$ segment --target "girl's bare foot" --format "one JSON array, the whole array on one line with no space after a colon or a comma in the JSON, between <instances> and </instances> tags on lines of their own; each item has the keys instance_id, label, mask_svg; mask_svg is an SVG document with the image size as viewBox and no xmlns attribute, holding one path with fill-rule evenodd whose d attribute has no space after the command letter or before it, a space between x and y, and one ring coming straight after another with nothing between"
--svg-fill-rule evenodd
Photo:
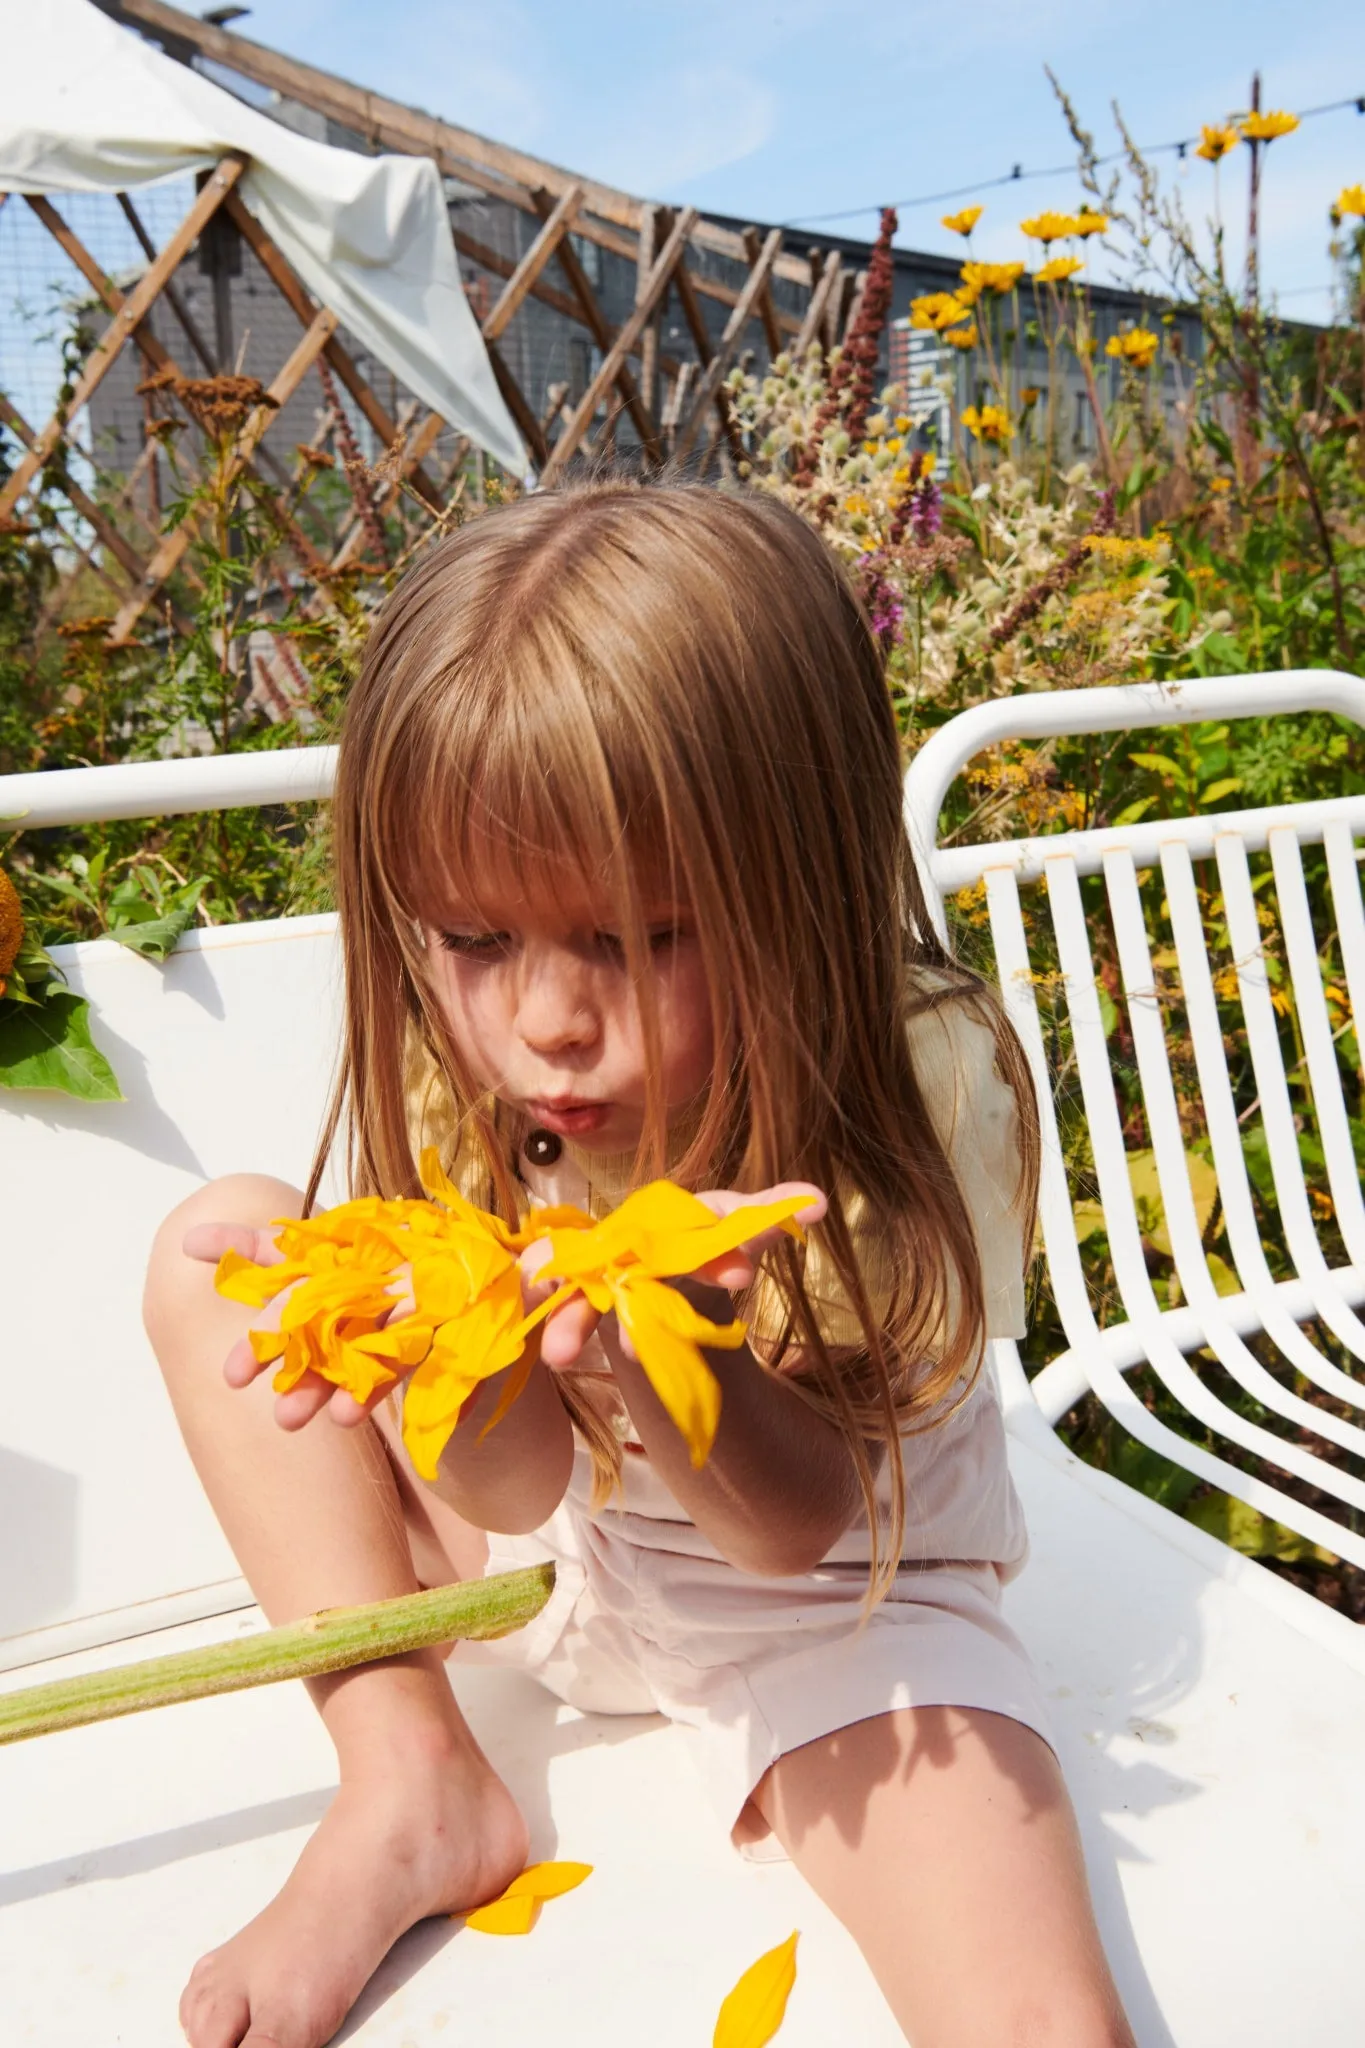
<instances>
[{"instance_id":1,"label":"girl's bare foot","mask_svg":"<svg viewBox=\"0 0 1365 2048\"><path fill-rule=\"evenodd\" d=\"M380 1961L399 1936L424 1916L460 1911L497 1895L525 1865L528 1846L526 1826L510 1794L471 1740L451 1751L343 1776L341 1788L279 1895L232 1940L198 1961L181 2000L180 2019L191 2048L318 2048L331 2039Z\"/></svg>"}]
</instances>

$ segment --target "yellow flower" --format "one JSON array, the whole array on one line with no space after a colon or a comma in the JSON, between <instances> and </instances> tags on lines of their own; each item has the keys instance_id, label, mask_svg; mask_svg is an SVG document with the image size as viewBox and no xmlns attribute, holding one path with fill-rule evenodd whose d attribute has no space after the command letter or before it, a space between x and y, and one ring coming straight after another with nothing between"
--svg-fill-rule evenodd
<instances>
[{"instance_id":1,"label":"yellow flower","mask_svg":"<svg viewBox=\"0 0 1365 2048\"><path fill-rule=\"evenodd\" d=\"M1218 476L1210 480L1209 488L1211 492L1219 494L1230 492L1232 487L1230 478Z\"/></svg>"},{"instance_id":2,"label":"yellow flower","mask_svg":"<svg viewBox=\"0 0 1365 2048\"><path fill-rule=\"evenodd\" d=\"M916 297L911 303L911 326L941 332L965 319L969 309L957 295L947 292L937 292Z\"/></svg>"},{"instance_id":3,"label":"yellow flower","mask_svg":"<svg viewBox=\"0 0 1365 2048\"><path fill-rule=\"evenodd\" d=\"M1335 209L1339 214L1365 217L1365 184L1357 183L1342 189L1335 202Z\"/></svg>"},{"instance_id":4,"label":"yellow flower","mask_svg":"<svg viewBox=\"0 0 1365 2048\"><path fill-rule=\"evenodd\" d=\"M9 876L0 868L0 996L4 995L7 979L12 969L24 934L24 923L18 894Z\"/></svg>"},{"instance_id":5,"label":"yellow flower","mask_svg":"<svg viewBox=\"0 0 1365 2048\"><path fill-rule=\"evenodd\" d=\"M974 320L966 325L945 331L943 338L951 346L964 351L975 348L979 340L978 328Z\"/></svg>"},{"instance_id":6,"label":"yellow flower","mask_svg":"<svg viewBox=\"0 0 1365 2048\"><path fill-rule=\"evenodd\" d=\"M1021 230L1025 235L1049 245L1053 241L1074 235L1077 231L1075 216L1054 211L1045 211L1020 223Z\"/></svg>"},{"instance_id":7,"label":"yellow flower","mask_svg":"<svg viewBox=\"0 0 1365 2048\"><path fill-rule=\"evenodd\" d=\"M1043 283L1057 283L1065 281L1079 273L1084 267L1082 260L1074 257L1060 257L1050 260L1042 266L1036 274L1037 281Z\"/></svg>"},{"instance_id":8,"label":"yellow flower","mask_svg":"<svg viewBox=\"0 0 1365 2048\"><path fill-rule=\"evenodd\" d=\"M1038 403L1041 396L1041 391L1039 387L1031 386L1024 386L1020 392L1020 399L1025 408L1030 408Z\"/></svg>"},{"instance_id":9,"label":"yellow flower","mask_svg":"<svg viewBox=\"0 0 1365 2048\"><path fill-rule=\"evenodd\" d=\"M1159 348L1159 337L1152 331L1137 327L1111 337L1105 348L1106 355L1123 360L1138 370L1149 368L1155 359Z\"/></svg>"},{"instance_id":10,"label":"yellow flower","mask_svg":"<svg viewBox=\"0 0 1365 2048\"><path fill-rule=\"evenodd\" d=\"M1105 233L1109 225L1109 215L1082 207L1074 217L1073 233L1082 238Z\"/></svg>"},{"instance_id":11,"label":"yellow flower","mask_svg":"<svg viewBox=\"0 0 1365 2048\"><path fill-rule=\"evenodd\" d=\"M535 1923L542 1901L575 1889L592 1873L593 1865L573 1862L545 1862L527 1867L498 1898L464 1915L466 1926L482 1932L500 1935L527 1934Z\"/></svg>"},{"instance_id":12,"label":"yellow flower","mask_svg":"<svg viewBox=\"0 0 1365 2048\"><path fill-rule=\"evenodd\" d=\"M763 1955L742 1975L721 2006L713 2037L713 2048L764 2048L781 2027L796 1975L795 1952L800 1933L794 1932L786 1941Z\"/></svg>"},{"instance_id":13,"label":"yellow flower","mask_svg":"<svg viewBox=\"0 0 1365 2048\"><path fill-rule=\"evenodd\" d=\"M961 274L963 283L973 295L973 300L967 300L967 293L959 291L958 295L970 304L984 289L1002 295L1012 290L1024 273L1027 266L1023 262L991 263L970 261L963 264Z\"/></svg>"},{"instance_id":14,"label":"yellow flower","mask_svg":"<svg viewBox=\"0 0 1365 2048\"><path fill-rule=\"evenodd\" d=\"M970 235L985 210L981 204L964 208L953 214L942 217L941 225L950 231L965 237Z\"/></svg>"},{"instance_id":15,"label":"yellow flower","mask_svg":"<svg viewBox=\"0 0 1365 2048\"><path fill-rule=\"evenodd\" d=\"M1001 409L988 403L979 409L975 406L966 407L961 414L962 423L977 441L990 440L998 444L1010 439L1012 430L1008 415Z\"/></svg>"},{"instance_id":16,"label":"yellow flower","mask_svg":"<svg viewBox=\"0 0 1365 2048\"><path fill-rule=\"evenodd\" d=\"M1083 544L1088 551L1118 565L1126 565L1138 560L1151 560L1156 558L1166 544L1166 536L1158 532L1148 537L1134 538L1112 535L1086 535Z\"/></svg>"},{"instance_id":17,"label":"yellow flower","mask_svg":"<svg viewBox=\"0 0 1365 2048\"><path fill-rule=\"evenodd\" d=\"M910 415L898 414L894 420L894 426L896 433L902 435L909 431L914 424Z\"/></svg>"},{"instance_id":18,"label":"yellow flower","mask_svg":"<svg viewBox=\"0 0 1365 2048\"><path fill-rule=\"evenodd\" d=\"M1194 152L1197 157L1215 164L1237 146L1240 138L1237 130L1230 126L1202 124L1202 138Z\"/></svg>"},{"instance_id":19,"label":"yellow flower","mask_svg":"<svg viewBox=\"0 0 1365 2048\"><path fill-rule=\"evenodd\" d=\"M1266 143L1295 131L1300 124L1297 116L1282 110L1253 113L1244 118L1240 125L1241 133L1248 141Z\"/></svg>"},{"instance_id":20,"label":"yellow flower","mask_svg":"<svg viewBox=\"0 0 1365 2048\"><path fill-rule=\"evenodd\" d=\"M481 1382L516 1365L483 1434L496 1425L524 1388L538 1352L531 1339L543 1319L578 1291L601 1312L614 1308L664 1406L686 1438L694 1465L705 1462L719 1419L720 1391L700 1348L738 1349L745 1337L744 1323L712 1324L666 1281L690 1273L769 1228L780 1226L799 1238L800 1196L718 1217L695 1197L664 1181L639 1190L601 1223L570 1207L534 1211L516 1231L464 1199L442 1171L434 1148L422 1154L420 1175L432 1201L359 1199L310 1219L281 1219L276 1240L283 1262L259 1267L231 1250L219 1262L215 1284L224 1296L258 1309L289 1288L277 1331L251 1331L250 1340L258 1364L283 1360L273 1388L286 1393L310 1371L365 1403L376 1390L410 1372L403 1403L403 1441L420 1476L431 1482L461 1411ZM564 1283L528 1315L524 1309L518 1253L545 1238L552 1249L543 1277ZM412 1310L395 1317L407 1268Z\"/></svg>"}]
</instances>

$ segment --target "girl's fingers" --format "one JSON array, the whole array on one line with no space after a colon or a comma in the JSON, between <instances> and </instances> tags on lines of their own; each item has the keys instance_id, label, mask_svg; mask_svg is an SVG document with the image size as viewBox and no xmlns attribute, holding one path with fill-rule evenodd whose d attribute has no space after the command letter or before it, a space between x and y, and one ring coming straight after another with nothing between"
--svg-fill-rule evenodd
<instances>
[{"instance_id":1,"label":"girl's fingers","mask_svg":"<svg viewBox=\"0 0 1365 2048\"><path fill-rule=\"evenodd\" d=\"M225 1380L232 1388L241 1389L251 1385L261 1372L270 1369L258 1363L252 1350L248 1338L242 1337L230 1349L224 1361L223 1370Z\"/></svg>"},{"instance_id":2,"label":"girl's fingers","mask_svg":"<svg viewBox=\"0 0 1365 2048\"><path fill-rule=\"evenodd\" d=\"M306 1426L327 1407L337 1390L329 1383L310 1372L305 1374L294 1388L275 1399L275 1421L280 1428L288 1432L294 1432Z\"/></svg>"},{"instance_id":3,"label":"girl's fingers","mask_svg":"<svg viewBox=\"0 0 1365 2048\"><path fill-rule=\"evenodd\" d=\"M576 1295L551 1314L544 1325L541 1342L541 1360L551 1370L566 1370L577 1362L584 1347L598 1326L601 1316L582 1295Z\"/></svg>"},{"instance_id":4,"label":"girl's fingers","mask_svg":"<svg viewBox=\"0 0 1365 2048\"><path fill-rule=\"evenodd\" d=\"M255 1264L267 1266L282 1262L283 1256L276 1243L273 1228L260 1229L230 1222L207 1222L192 1226L182 1239L182 1250L186 1256L199 1261L216 1264L227 1250L234 1250Z\"/></svg>"},{"instance_id":5,"label":"girl's fingers","mask_svg":"<svg viewBox=\"0 0 1365 2048\"><path fill-rule=\"evenodd\" d=\"M599 1314L582 1295L576 1295L549 1316L542 1327L540 1359L552 1371L562 1371L575 1365L585 1345L601 1321ZM556 1288L557 1282L536 1278L552 1251L548 1239L534 1241L520 1256L523 1302L528 1315L540 1306Z\"/></svg>"},{"instance_id":6,"label":"girl's fingers","mask_svg":"<svg viewBox=\"0 0 1365 2048\"><path fill-rule=\"evenodd\" d=\"M401 1382L392 1381L376 1389L366 1402L360 1403L347 1390L339 1388L333 1389L327 1408L330 1421L343 1428L353 1428L368 1418L380 1404L388 1393Z\"/></svg>"},{"instance_id":7,"label":"girl's fingers","mask_svg":"<svg viewBox=\"0 0 1365 2048\"><path fill-rule=\"evenodd\" d=\"M788 1181L747 1196L724 1189L703 1193L698 1198L719 1217L726 1217L746 1207L757 1207L798 1195L808 1195L809 1200L794 1219L803 1226L819 1223L827 1211L827 1200L822 1191L810 1183ZM785 1234L779 1225L758 1232L734 1251L700 1269L697 1276L731 1288L750 1284L757 1259L781 1242Z\"/></svg>"},{"instance_id":8,"label":"girl's fingers","mask_svg":"<svg viewBox=\"0 0 1365 2048\"><path fill-rule=\"evenodd\" d=\"M699 1268L694 1277L735 1292L750 1285L755 1275L755 1261L747 1255L747 1248L741 1248Z\"/></svg>"}]
</instances>

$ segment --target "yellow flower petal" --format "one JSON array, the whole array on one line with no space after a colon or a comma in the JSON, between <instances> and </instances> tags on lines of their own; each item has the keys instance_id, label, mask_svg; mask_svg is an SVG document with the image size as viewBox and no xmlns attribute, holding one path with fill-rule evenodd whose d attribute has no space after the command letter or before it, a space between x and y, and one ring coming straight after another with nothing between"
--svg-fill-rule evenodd
<instances>
[{"instance_id":1,"label":"yellow flower petal","mask_svg":"<svg viewBox=\"0 0 1365 2048\"><path fill-rule=\"evenodd\" d=\"M300 1277L301 1268L288 1262L282 1265L258 1266L233 1249L228 1249L221 1257L215 1272L215 1288L224 1297L257 1309L262 1308L293 1279Z\"/></svg>"},{"instance_id":2,"label":"yellow flower petal","mask_svg":"<svg viewBox=\"0 0 1365 2048\"><path fill-rule=\"evenodd\" d=\"M575 1889L592 1873L593 1865L568 1861L542 1863L530 1866L517 1877L498 1898L465 1915L466 1925L486 1933L507 1935L528 1933L536 1920L541 1902Z\"/></svg>"},{"instance_id":3,"label":"yellow flower petal","mask_svg":"<svg viewBox=\"0 0 1365 2048\"><path fill-rule=\"evenodd\" d=\"M266 1365L283 1356L288 1342L287 1334L280 1330L257 1331L253 1329L248 1334L252 1351L258 1365Z\"/></svg>"},{"instance_id":4,"label":"yellow flower petal","mask_svg":"<svg viewBox=\"0 0 1365 2048\"><path fill-rule=\"evenodd\" d=\"M618 1316L661 1403L686 1441L693 1467L701 1467L709 1454L717 1431L722 1396L718 1381L701 1354L701 1345L734 1350L744 1342L745 1327L741 1321L720 1327L699 1314L676 1288L641 1273L622 1274L615 1289Z\"/></svg>"},{"instance_id":5,"label":"yellow flower petal","mask_svg":"<svg viewBox=\"0 0 1365 2048\"><path fill-rule=\"evenodd\" d=\"M547 1861L530 1866L511 1882L503 1896L508 1898L526 1895L541 1900L562 1895L580 1886L593 1871L594 1866L574 1861Z\"/></svg>"},{"instance_id":6,"label":"yellow flower petal","mask_svg":"<svg viewBox=\"0 0 1365 2048\"><path fill-rule=\"evenodd\" d=\"M800 1933L794 1932L786 1942L764 1954L744 1973L721 2006L713 2038L713 2048L764 2048L781 2026L796 1976L795 1952Z\"/></svg>"},{"instance_id":7,"label":"yellow flower petal","mask_svg":"<svg viewBox=\"0 0 1365 2048\"><path fill-rule=\"evenodd\" d=\"M523 1935L529 1932L538 1916L539 1901L530 1896L510 1897L505 1896L467 1914L464 1919L467 1926L481 1932L498 1935Z\"/></svg>"}]
</instances>

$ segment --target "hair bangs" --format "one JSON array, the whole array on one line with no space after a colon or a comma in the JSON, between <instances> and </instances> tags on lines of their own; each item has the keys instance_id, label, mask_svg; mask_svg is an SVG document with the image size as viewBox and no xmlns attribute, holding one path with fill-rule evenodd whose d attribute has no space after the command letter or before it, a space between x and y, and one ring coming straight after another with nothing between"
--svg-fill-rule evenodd
<instances>
[{"instance_id":1,"label":"hair bangs","mask_svg":"<svg viewBox=\"0 0 1365 2048\"><path fill-rule=\"evenodd\" d=\"M685 892L669 798L666 747L624 708L625 695L543 618L504 638L495 653L473 655L461 677L413 703L406 730L372 780L374 860L398 915L437 927L455 913L479 918L512 901L608 906L623 929L644 919L651 901L677 902ZM482 672L496 662L496 678Z\"/></svg>"}]
</instances>

